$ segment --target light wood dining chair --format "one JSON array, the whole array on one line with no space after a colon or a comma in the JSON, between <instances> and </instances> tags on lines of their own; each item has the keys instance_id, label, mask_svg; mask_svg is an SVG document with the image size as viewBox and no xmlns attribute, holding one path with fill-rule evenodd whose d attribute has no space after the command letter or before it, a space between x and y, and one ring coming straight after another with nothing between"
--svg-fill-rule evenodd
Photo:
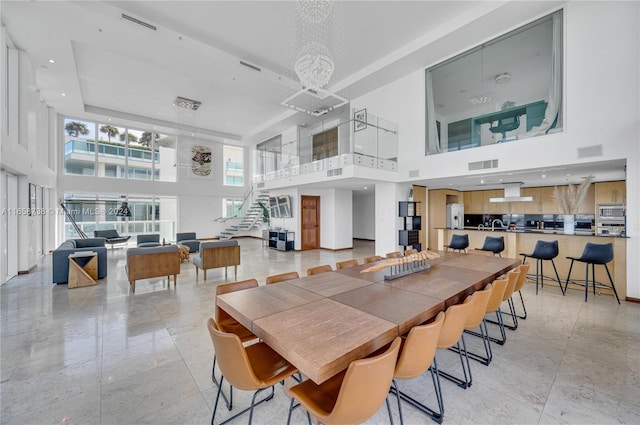
<instances>
[{"instance_id":1,"label":"light wood dining chair","mask_svg":"<svg viewBox=\"0 0 640 425\"><path fill-rule=\"evenodd\" d=\"M234 334L238 336L242 343L248 342L257 339L255 335L225 311L219 307L216 300L216 305L214 311L214 316L218 327L221 331ZM216 296L224 294L258 287L258 281L255 279L250 279L239 281L226 284L216 285ZM222 393L223 400L230 411L233 403L233 387L230 385L229 397ZM214 357L212 369L212 380L215 386L220 388L221 383L217 379L215 374L216 361L217 357L214 351Z\"/></svg>"},{"instance_id":2,"label":"light wood dining chair","mask_svg":"<svg viewBox=\"0 0 640 425\"><path fill-rule=\"evenodd\" d=\"M271 284L300 278L298 272L294 271L291 272L289 272L276 275L268 276L266 279L266 285Z\"/></svg>"},{"instance_id":3,"label":"light wood dining chair","mask_svg":"<svg viewBox=\"0 0 640 425\"><path fill-rule=\"evenodd\" d=\"M463 303L450 306L445 313L445 320L438 341L437 349L448 349L456 345L458 354L460 358L464 379L461 379L439 369L438 371L439 375L455 383L462 388L465 389L471 385L472 377L464 340L462 336L467 320L467 318L474 306L475 300L469 295ZM462 341L462 347L459 345Z\"/></svg>"},{"instance_id":4,"label":"light wood dining chair","mask_svg":"<svg viewBox=\"0 0 640 425\"><path fill-rule=\"evenodd\" d=\"M519 268L517 268L512 270L505 275L507 282L501 301L506 302L509 309L509 312L502 312L500 305L496 311L496 316L497 320L492 320L486 319L486 322L500 326L501 335L502 339L490 337L491 341L498 343L498 344L503 346L506 341L506 334L503 329L507 328L513 330L517 329L517 317L513 308L513 304L511 298L517 283L520 276ZM503 315L511 316L513 324L512 326L504 322Z\"/></svg>"},{"instance_id":5,"label":"light wood dining chair","mask_svg":"<svg viewBox=\"0 0 640 425\"><path fill-rule=\"evenodd\" d=\"M328 265L323 265L310 268L307 271L307 275L310 276L326 272L330 272L333 271L330 265L326 264Z\"/></svg>"},{"instance_id":6,"label":"light wood dining chair","mask_svg":"<svg viewBox=\"0 0 640 425\"><path fill-rule=\"evenodd\" d=\"M430 416L434 421L441 423L444 416L444 407L435 354L439 337L445 318L445 312L440 312L432 322L427 324L413 327L404 339L395 369L391 392L396 395L399 415L401 424L404 424L401 403L401 398L411 405ZM399 390L397 380L410 380L418 377L430 370L438 406L437 412L404 392ZM420 398L424 397L421 393Z\"/></svg>"},{"instance_id":7,"label":"light wood dining chair","mask_svg":"<svg viewBox=\"0 0 640 425\"><path fill-rule=\"evenodd\" d=\"M501 314L497 314L502 302L505 291L509 282L508 278L506 278L494 280L492 283L493 287L491 296L489 298L485 312L485 331L487 331L487 335L488 339L501 345L503 345L506 340L506 333L503 324ZM486 315L493 314L491 313L496 313L498 320L499 329L501 334L501 339L499 339L489 336L488 329L486 325L489 320L486 319ZM483 337L480 333L469 330L465 330L465 333L479 337Z\"/></svg>"},{"instance_id":8,"label":"light wood dining chair","mask_svg":"<svg viewBox=\"0 0 640 425\"><path fill-rule=\"evenodd\" d=\"M351 259L349 260L338 262L336 264L336 269L338 270L359 265L357 260L355 259Z\"/></svg>"},{"instance_id":9,"label":"light wood dining chair","mask_svg":"<svg viewBox=\"0 0 640 425\"><path fill-rule=\"evenodd\" d=\"M404 255L407 256L418 253L418 250L413 248L411 249L406 249Z\"/></svg>"},{"instance_id":10,"label":"light wood dining chair","mask_svg":"<svg viewBox=\"0 0 640 425\"><path fill-rule=\"evenodd\" d=\"M366 421L374 415L386 400L389 416L391 414L387 397L394 373L397 358L401 343L401 338L397 337L387 350L376 356L353 361L347 369L319 385L310 380L305 381L290 388L291 400L287 424L290 424L292 411L299 406L306 410L309 423L312 417L321 423L328 425L337 424L356 424Z\"/></svg>"},{"instance_id":11,"label":"light wood dining chair","mask_svg":"<svg viewBox=\"0 0 640 425\"><path fill-rule=\"evenodd\" d=\"M400 252L396 251L392 252L390 252L386 254L386 258L397 258L402 257L402 254Z\"/></svg>"},{"instance_id":12,"label":"light wood dining chair","mask_svg":"<svg viewBox=\"0 0 640 425\"><path fill-rule=\"evenodd\" d=\"M249 411L249 424L252 424L253 412L255 406L273 398L275 392L274 385L296 373L297 369L262 341L245 347L239 337L232 333L222 332L211 317L208 322L208 328L222 374L215 401L211 422L214 423L220 396L222 384L225 378L233 386L244 391L255 391L249 407L235 414L220 424L226 423ZM256 402L257 397L263 390L271 388L270 394Z\"/></svg>"},{"instance_id":13,"label":"light wood dining chair","mask_svg":"<svg viewBox=\"0 0 640 425\"><path fill-rule=\"evenodd\" d=\"M461 337L463 339L465 334L478 327L480 332L475 334L480 336L484 346L485 356L467 350L467 356L485 365L489 365L492 359L492 352L485 319L486 309L494 288L493 284L488 284L483 290L474 292L471 296L473 299L473 308L469 313L464 327L465 329ZM456 351L457 347L451 347L451 351ZM466 348L466 341L464 341L464 345Z\"/></svg>"},{"instance_id":14,"label":"light wood dining chair","mask_svg":"<svg viewBox=\"0 0 640 425\"><path fill-rule=\"evenodd\" d=\"M530 266L528 262L519 266L520 271L520 275L514 289L514 293L518 291L520 298L523 310L523 316L516 314L518 318L525 319L527 318L527 314L525 305L523 297L521 290L524 286L526 282L527 276ZM514 308L515 310L515 303Z\"/></svg>"},{"instance_id":15,"label":"light wood dining chair","mask_svg":"<svg viewBox=\"0 0 640 425\"><path fill-rule=\"evenodd\" d=\"M383 257L376 255L374 256L372 256L364 258L364 263L366 264L371 263L385 259Z\"/></svg>"}]
</instances>

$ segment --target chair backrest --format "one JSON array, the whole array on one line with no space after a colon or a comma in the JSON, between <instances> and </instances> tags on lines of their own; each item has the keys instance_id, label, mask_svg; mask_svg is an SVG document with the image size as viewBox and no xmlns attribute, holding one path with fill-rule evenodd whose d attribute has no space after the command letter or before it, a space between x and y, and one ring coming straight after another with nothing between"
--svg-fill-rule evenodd
<instances>
[{"instance_id":1,"label":"chair backrest","mask_svg":"<svg viewBox=\"0 0 640 425\"><path fill-rule=\"evenodd\" d=\"M259 389L261 385L261 381L256 376L244 347L239 337L232 333L226 333L219 330L214 319L208 318L208 328L214 348L218 365L224 378L234 387L247 391Z\"/></svg>"},{"instance_id":2,"label":"chair backrest","mask_svg":"<svg viewBox=\"0 0 640 425\"><path fill-rule=\"evenodd\" d=\"M606 264L614 259L613 243L601 244L597 244L588 242L585 246L583 253L580 259L582 261L591 263L596 264Z\"/></svg>"},{"instance_id":3,"label":"chair backrest","mask_svg":"<svg viewBox=\"0 0 640 425\"><path fill-rule=\"evenodd\" d=\"M493 291L493 284L488 284L483 290L474 292L471 296L473 308L470 311L465 326L466 329L471 329L480 325L484 318L489 300Z\"/></svg>"},{"instance_id":4,"label":"chair backrest","mask_svg":"<svg viewBox=\"0 0 640 425\"><path fill-rule=\"evenodd\" d=\"M448 247L452 249L464 250L465 249L469 246L469 241L468 234L453 234L451 238L451 240Z\"/></svg>"},{"instance_id":5,"label":"chair backrest","mask_svg":"<svg viewBox=\"0 0 640 425\"><path fill-rule=\"evenodd\" d=\"M219 295L242 290L251 288L258 287L258 281L255 279L247 279L249 280L238 281L226 284L221 284L216 286L216 296ZM224 320L228 320L232 318L227 312L220 308L216 302L214 313L215 320L218 324Z\"/></svg>"},{"instance_id":6,"label":"chair backrest","mask_svg":"<svg viewBox=\"0 0 640 425\"><path fill-rule=\"evenodd\" d=\"M114 238L119 238L120 236L116 229L107 229L105 230L94 230L94 237L102 237L107 239Z\"/></svg>"},{"instance_id":7,"label":"chair backrest","mask_svg":"<svg viewBox=\"0 0 640 425\"><path fill-rule=\"evenodd\" d=\"M333 271L330 265L323 265L319 266L313 267L307 270L307 275L309 276L321 273Z\"/></svg>"},{"instance_id":8,"label":"chair backrest","mask_svg":"<svg viewBox=\"0 0 640 425\"><path fill-rule=\"evenodd\" d=\"M159 243L160 239L160 235L158 234L141 234L137 236L137 244L144 243L155 242Z\"/></svg>"},{"instance_id":9,"label":"chair backrest","mask_svg":"<svg viewBox=\"0 0 640 425\"><path fill-rule=\"evenodd\" d=\"M519 268L515 268L508 272L506 276L508 280L508 282L503 295L503 301L508 300L512 295L515 290L516 285L521 274Z\"/></svg>"},{"instance_id":10,"label":"chair backrest","mask_svg":"<svg viewBox=\"0 0 640 425\"><path fill-rule=\"evenodd\" d=\"M384 259L383 257L376 255L374 256L372 256L364 258L364 263L366 264L382 260Z\"/></svg>"},{"instance_id":11,"label":"chair backrest","mask_svg":"<svg viewBox=\"0 0 640 425\"><path fill-rule=\"evenodd\" d=\"M486 251L491 251L495 254L500 253L505 250L504 241L504 236L496 237L487 236L484 241L482 249Z\"/></svg>"},{"instance_id":12,"label":"chair backrest","mask_svg":"<svg viewBox=\"0 0 640 425\"><path fill-rule=\"evenodd\" d=\"M328 423L354 424L366 421L376 413L385 401L390 388L401 343L401 338L397 337L385 352L377 356L354 361L349 365L341 385L333 410L322 422Z\"/></svg>"},{"instance_id":13,"label":"chair backrest","mask_svg":"<svg viewBox=\"0 0 640 425\"><path fill-rule=\"evenodd\" d=\"M390 252L386 254L386 258L398 258L402 257L402 254L400 252L396 251L392 252Z\"/></svg>"},{"instance_id":14,"label":"chair backrest","mask_svg":"<svg viewBox=\"0 0 640 425\"><path fill-rule=\"evenodd\" d=\"M472 299L471 297L467 297L463 303L450 306L446 311L444 323L438 341L438 348L444 349L452 347L459 340L466 325L467 317L473 306Z\"/></svg>"},{"instance_id":15,"label":"chair backrest","mask_svg":"<svg viewBox=\"0 0 640 425\"><path fill-rule=\"evenodd\" d=\"M288 280L290 280L299 278L299 276L298 272L294 271L290 272L269 276L266 279L266 284L271 284Z\"/></svg>"},{"instance_id":16,"label":"chair backrest","mask_svg":"<svg viewBox=\"0 0 640 425\"><path fill-rule=\"evenodd\" d=\"M503 300L503 297L509 281L506 277L502 279L497 279L492 283L493 287L491 295L489 298L486 309L486 313L492 313L496 311L500 306Z\"/></svg>"},{"instance_id":17,"label":"chair backrest","mask_svg":"<svg viewBox=\"0 0 640 425\"><path fill-rule=\"evenodd\" d=\"M528 271L530 267L530 265L528 262L518 266L520 273L513 292L515 292L520 291L526 282L526 279Z\"/></svg>"},{"instance_id":18,"label":"chair backrest","mask_svg":"<svg viewBox=\"0 0 640 425\"><path fill-rule=\"evenodd\" d=\"M411 379L421 375L427 371L432 362L436 352L438 339L444 322L445 316L445 312L440 312L436 317L434 321L428 324L413 327L409 332L405 340L398 358L395 370L394 377L400 379Z\"/></svg>"},{"instance_id":19,"label":"chair backrest","mask_svg":"<svg viewBox=\"0 0 640 425\"><path fill-rule=\"evenodd\" d=\"M418 253L418 250L413 248L411 249L405 250L405 251L404 255L407 256Z\"/></svg>"},{"instance_id":20,"label":"chair backrest","mask_svg":"<svg viewBox=\"0 0 640 425\"><path fill-rule=\"evenodd\" d=\"M176 233L176 241L178 242L186 240L196 240L196 232L184 232L182 233Z\"/></svg>"},{"instance_id":21,"label":"chair backrest","mask_svg":"<svg viewBox=\"0 0 640 425\"><path fill-rule=\"evenodd\" d=\"M531 257L539 259L548 260L555 258L558 254L558 241L546 241L538 240L535 245L534 250Z\"/></svg>"},{"instance_id":22,"label":"chair backrest","mask_svg":"<svg viewBox=\"0 0 640 425\"><path fill-rule=\"evenodd\" d=\"M339 270L344 268L351 267L359 265L357 260L355 259L345 260L347 261L337 262L336 265L336 269Z\"/></svg>"}]
</instances>

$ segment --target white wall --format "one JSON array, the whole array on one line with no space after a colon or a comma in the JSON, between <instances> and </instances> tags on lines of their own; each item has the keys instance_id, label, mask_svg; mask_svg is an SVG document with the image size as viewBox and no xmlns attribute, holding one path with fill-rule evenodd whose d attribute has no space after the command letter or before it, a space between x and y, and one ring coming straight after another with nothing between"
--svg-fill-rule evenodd
<instances>
[{"instance_id":1,"label":"white wall","mask_svg":"<svg viewBox=\"0 0 640 425\"><path fill-rule=\"evenodd\" d=\"M354 191L353 198L353 238L371 240L375 240L375 192L361 194Z\"/></svg>"},{"instance_id":2,"label":"white wall","mask_svg":"<svg viewBox=\"0 0 640 425\"><path fill-rule=\"evenodd\" d=\"M633 277L640 275L640 262L632 260L640 257L640 150L639 145L640 89L639 85L640 41L639 32L640 2L568 2L565 10L564 103L565 118L564 132L505 144L498 144L475 149L424 157L425 128L424 69L419 69L407 76L352 101L352 107L365 108L372 113L399 124L399 173L400 180L408 179L409 170L419 170L419 178L470 175L467 164L471 161L499 159L498 172L618 159L627 159L627 210L628 222L627 267L628 285L627 292L630 297L640 298L640 281ZM603 156L579 159L576 153L579 147L604 144ZM389 223L386 217L377 217L376 234L381 246L388 246L388 241L378 231ZM382 204L376 188L376 206ZM385 196L391 196L391 189L385 189Z\"/></svg>"},{"instance_id":3,"label":"white wall","mask_svg":"<svg viewBox=\"0 0 640 425\"><path fill-rule=\"evenodd\" d=\"M40 99L36 84L34 69L26 53L15 48L8 33L3 26L0 30L2 51L1 86L1 109L2 121L0 162L3 170L17 177L17 199L19 208L29 208L29 184L33 184L40 188L55 188L55 171L50 166L50 154L55 151L51 135L55 133L55 122L49 118L54 112ZM27 271L33 268L41 255L53 247L43 245L43 241L50 243L51 239L42 235L43 229L50 229L50 226L43 226L43 215L34 215L18 214L15 226L16 233L9 233L8 249L14 250L18 260L18 271ZM43 208L47 216L52 216L55 204L43 204L41 195L38 207ZM6 274L3 269L0 273L0 282L4 283ZM5 240L4 232L0 236L0 240Z\"/></svg>"}]
</instances>

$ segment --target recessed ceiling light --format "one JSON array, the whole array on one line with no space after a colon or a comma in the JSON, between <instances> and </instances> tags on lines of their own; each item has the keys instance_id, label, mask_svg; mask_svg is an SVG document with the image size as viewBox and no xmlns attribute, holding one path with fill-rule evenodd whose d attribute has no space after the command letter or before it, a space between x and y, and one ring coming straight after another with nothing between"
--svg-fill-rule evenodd
<instances>
[{"instance_id":1,"label":"recessed ceiling light","mask_svg":"<svg viewBox=\"0 0 640 425\"><path fill-rule=\"evenodd\" d=\"M56 63L55 62L55 60L53 59L49 59L48 62L52 64Z\"/></svg>"},{"instance_id":2,"label":"recessed ceiling light","mask_svg":"<svg viewBox=\"0 0 640 425\"><path fill-rule=\"evenodd\" d=\"M195 136L194 132L193 134L192 132L191 136Z\"/></svg>"},{"instance_id":3,"label":"recessed ceiling light","mask_svg":"<svg viewBox=\"0 0 640 425\"><path fill-rule=\"evenodd\" d=\"M541 176L544 180L546 177L546 173L543 169L542 176Z\"/></svg>"},{"instance_id":4,"label":"recessed ceiling light","mask_svg":"<svg viewBox=\"0 0 640 425\"><path fill-rule=\"evenodd\" d=\"M367 186L364 186L365 191L367 188Z\"/></svg>"},{"instance_id":5,"label":"recessed ceiling light","mask_svg":"<svg viewBox=\"0 0 640 425\"><path fill-rule=\"evenodd\" d=\"M66 93L61 93L61 96L66 97Z\"/></svg>"},{"instance_id":6,"label":"recessed ceiling light","mask_svg":"<svg viewBox=\"0 0 640 425\"><path fill-rule=\"evenodd\" d=\"M481 184L484 184L484 178L481 178L480 181Z\"/></svg>"},{"instance_id":7,"label":"recessed ceiling light","mask_svg":"<svg viewBox=\"0 0 640 425\"><path fill-rule=\"evenodd\" d=\"M111 118L106 119L110 122L111 120Z\"/></svg>"},{"instance_id":8,"label":"recessed ceiling light","mask_svg":"<svg viewBox=\"0 0 640 425\"><path fill-rule=\"evenodd\" d=\"M480 95L469 99L469 102L475 105L489 103L492 99L492 97L487 95Z\"/></svg>"}]
</instances>

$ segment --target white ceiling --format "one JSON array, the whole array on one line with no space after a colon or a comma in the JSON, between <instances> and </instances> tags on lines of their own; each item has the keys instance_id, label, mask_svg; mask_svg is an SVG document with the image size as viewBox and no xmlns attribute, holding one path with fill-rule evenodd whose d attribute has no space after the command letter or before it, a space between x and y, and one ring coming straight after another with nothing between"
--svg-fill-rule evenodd
<instances>
[{"instance_id":1,"label":"white ceiling","mask_svg":"<svg viewBox=\"0 0 640 425\"><path fill-rule=\"evenodd\" d=\"M59 113L78 118L95 119L113 118L114 125L138 127L151 124L166 133L189 134L202 138L246 146L278 134L294 125L312 124L314 117L292 111L280 105L281 101L297 91L300 85L292 69L297 44L295 1L14 1L2 0L1 19L16 47L27 52L32 61L41 98ZM336 64L336 71L327 89L349 99L353 99L421 68L429 67L547 13L562 1L338 1L333 24L333 44L331 48ZM421 182L431 187L466 187L470 190L479 183L464 179ZM202 101L200 109L192 111L172 106L176 96ZM122 12L158 27L156 32L122 19ZM601 166L603 173L613 171L621 175L624 164L610 163ZM534 181L540 170L534 170L517 178L526 182ZM344 184L361 191L366 182L353 181ZM259 73L239 64L241 60L261 68ZM550 170L545 184L562 184L566 178L559 176L557 183L550 182ZM505 67L491 60L498 67L487 72L497 72ZM573 173L585 174L589 170L577 170Z\"/></svg>"},{"instance_id":2,"label":"white ceiling","mask_svg":"<svg viewBox=\"0 0 640 425\"><path fill-rule=\"evenodd\" d=\"M43 99L61 113L83 118L88 111L101 115L184 129L189 132L247 144L267 130L287 120L286 125L295 125L297 120L310 121L312 117L285 109L280 102L301 88L292 68L296 53L296 22L295 1L176 1L46 2L2 1L2 20L17 47L28 52L36 70L36 78ZM354 87L397 59L386 56L393 55L431 30L455 19L477 6L479 2L412 1L336 2L332 50L337 68L328 88L348 98L362 94L371 84ZM176 108L172 103L177 96L202 101L198 112ZM157 27L154 31L122 19L122 12ZM260 67L261 71L256 72L239 64L241 60ZM416 70L408 67L401 72L407 73Z\"/></svg>"}]
</instances>

